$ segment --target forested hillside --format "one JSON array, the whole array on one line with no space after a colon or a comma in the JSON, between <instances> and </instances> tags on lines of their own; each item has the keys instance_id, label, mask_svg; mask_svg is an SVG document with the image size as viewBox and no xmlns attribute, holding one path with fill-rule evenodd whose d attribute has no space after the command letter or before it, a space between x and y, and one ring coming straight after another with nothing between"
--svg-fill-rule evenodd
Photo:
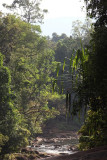
<instances>
[{"instance_id":1,"label":"forested hillside","mask_svg":"<svg viewBox=\"0 0 107 160\"><path fill-rule=\"evenodd\" d=\"M107 2L103 1L104 0L98 1L91 1L85 0L87 8L87 15L96 20L93 24L93 28L91 34L91 38L89 42L85 39L86 45L84 45L84 39L82 36L80 39L80 48L78 44L76 45L78 46L75 51L75 46L70 58L69 59L67 58L69 62L69 66L70 67L66 68L68 64L66 60L65 54L64 56L65 58L62 65L62 69L63 73L61 75L63 76L61 76L57 74L56 80L54 82L54 91L56 88L55 84L56 86L60 82L65 84L66 82L67 86L68 87L64 87L66 90L66 105L67 113L72 115L76 115L79 112L84 112L86 116L84 125L83 125L79 131L79 133L81 133L79 149L89 149L97 146L106 145L107 143L107 136L106 132L107 128L107 110L106 112L107 104L107 62L106 64L107 58L107 50L106 52L107 46ZM78 38L76 32L74 32L74 39L78 39L80 34L78 34ZM62 49L62 53L64 53L64 49L66 49L65 45L63 45ZM61 65L59 65L56 73L59 73L59 66L60 66L61 69ZM86 31L84 30L83 34ZM86 38L89 40L89 37ZM61 42L59 45L61 46ZM60 50L56 50L57 52ZM75 28L76 30L77 31L77 28Z\"/></svg>"},{"instance_id":2,"label":"forested hillside","mask_svg":"<svg viewBox=\"0 0 107 160\"><path fill-rule=\"evenodd\" d=\"M53 31L52 37L42 36L40 26L37 22L41 23L47 10L40 10L40 2L25 0L26 1L14 0L10 6L4 3L4 7L15 11L14 14L5 14L0 11L0 149L1 159L4 159L13 153L20 152L22 148L26 147L35 136L38 133L42 133L42 129L50 119L60 115L65 115L66 119L77 116L81 119L85 118L84 124L79 131L81 134L79 141L79 149L86 150L98 146L107 145L107 77L107 2L102 0L100 1L93 1L85 0L87 8L87 15L94 19L94 24L88 19L83 23L79 21L74 21L71 29L72 31L71 37L65 34L59 35ZM20 11L24 11L22 15ZM16 13L17 9L19 13Z\"/></svg>"}]
</instances>

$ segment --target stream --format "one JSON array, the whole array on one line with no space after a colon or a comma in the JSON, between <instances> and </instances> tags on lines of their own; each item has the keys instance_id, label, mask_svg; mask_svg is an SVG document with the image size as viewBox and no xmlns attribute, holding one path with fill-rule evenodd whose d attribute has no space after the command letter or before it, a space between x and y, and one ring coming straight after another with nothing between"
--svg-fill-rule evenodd
<instances>
[{"instance_id":1,"label":"stream","mask_svg":"<svg viewBox=\"0 0 107 160\"><path fill-rule=\"evenodd\" d=\"M77 148L76 146L78 143L78 136L77 138L76 134L74 134L68 133L70 134L65 133L63 134L59 133L53 136L52 134L51 136L49 135L41 137L37 137L33 144L30 146L27 147L34 149L32 150L37 151L40 153L44 153L53 155L57 155L62 154L62 155L67 154L72 154L76 152L77 152Z\"/></svg>"},{"instance_id":2,"label":"stream","mask_svg":"<svg viewBox=\"0 0 107 160\"><path fill-rule=\"evenodd\" d=\"M35 150L39 152L40 153L54 154L56 155L59 154L72 154L75 152L68 149L68 145L58 146L57 147L54 145L45 145L43 144L37 147L33 147L33 150Z\"/></svg>"}]
</instances>

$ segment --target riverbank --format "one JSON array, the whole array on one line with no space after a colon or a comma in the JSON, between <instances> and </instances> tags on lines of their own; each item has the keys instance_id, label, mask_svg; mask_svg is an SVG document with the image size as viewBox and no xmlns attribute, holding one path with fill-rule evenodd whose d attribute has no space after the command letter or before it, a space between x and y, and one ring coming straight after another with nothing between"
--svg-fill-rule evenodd
<instances>
[{"instance_id":1,"label":"riverbank","mask_svg":"<svg viewBox=\"0 0 107 160\"><path fill-rule=\"evenodd\" d=\"M77 130L74 129L74 127L70 129L71 128L67 127L67 130L63 130L51 124L47 125L43 133L44 134L38 134L28 147L22 150L21 154L17 154L15 160L107 160L107 146L100 147L92 149L87 151L83 151L81 152L77 150L77 146L79 142L78 143L79 135L77 134Z\"/></svg>"},{"instance_id":2,"label":"riverbank","mask_svg":"<svg viewBox=\"0 0 107 160\"><path fill-rule=\"evenodd\" d=\"M51 131L47 130L45 133L38 136L32 141L31 145L26 148L23 148L21 152L22 153L15 154L16 160L35 160L51 158L63 155L68 155L73 154L75 153L77 149L76 145L78 144L78 136L76 131L67 131L62 132L62 130L56 130L55 128L54 132L52 129Z\"/></svg>"},{"instance_id":3,"label":"riverbank","mask_svg":"<svg viewBox=\"0 0 107 160\"><path fill-rule=\"evenodd\" d=\"M103 146L99 147L86 151L77 151L76 145L78 144L78 137L79 139L77 132L73 131L69 131L63 132L58 130L58 132L56 129L56 132L50 132L37 136L35 140L33 141L32 146L28 146L28 147L24 149L23 148L21 153L14 156L17 157L13 160L107 160L107 146ZM66 145L66 148L63 148L64 145ZM69 152L67 154L65 151L65 150Z\"/></svg>"},{"instance_id":4,"label":"riverbank","mask_svg":"<svg viewBox=\"0 0 107 160\"><path fill-rule=\"evenodd\" d=\"M71 155L59 156L49 158L39 159L42 160L107 160L107 146L102 146L100 147L96 147L98 148L91 149L87 151L82 151Z\"/></svg>"},{"instance_id":5,"label":"riverbank","mask_svg":"<svg viewBox=\"0 0 107 160\"><path fill-rule=\"evenodd\" d=\"M29 154L25 153L27 154L23 153L24 154L20 153L22 154L15 154L15 157L17 157L13 160L107 160L107 146L102 146L100 147L96 147L98 148L91 149L87 151L83 151L69 155L50 155L40 154L34 153L30 154L32 153Z\"/></svg>"}]
</instances>

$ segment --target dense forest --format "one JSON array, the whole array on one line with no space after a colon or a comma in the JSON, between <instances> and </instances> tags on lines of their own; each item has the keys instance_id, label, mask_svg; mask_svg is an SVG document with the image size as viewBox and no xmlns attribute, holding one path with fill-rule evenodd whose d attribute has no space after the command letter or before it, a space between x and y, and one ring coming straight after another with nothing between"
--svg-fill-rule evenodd
<instances>
[{"instance_id":1,"label":"dense forest","mask_svg":"<svg viewBox=\"0 0 107 160\"><path fill-rule=\"evenodd\" d=\"M6 3L2 5L9 10L13 10L13 14L7 14L0 12L0 154L2 159L4 159L13 153L19 152L22 148L27 146L32 138L34 138L37 133L42 133L42 127L45 125L46 121L51 119L61 114L65 114L66 117L78 115L78 117L84 114L85 121L79 132L81 135L79 141L79 150L86 150L98 146L107 145L107 52L107 2L103 0L85 0L87 11L87 16L94 20L94 22L87 18L84 24L78 20L73 22L72 28L72 33L69 38L65 33L59 35L53 31L52 37L46 36L42 36L40 25L37 24L42 22L45 14L48 10L40 10L40 2L25 0L13 0L13 2L9 7ZM24 11L22 15L20 11ZM18 14L16 12L18 8Z\"/></svg>"}]
</instances>

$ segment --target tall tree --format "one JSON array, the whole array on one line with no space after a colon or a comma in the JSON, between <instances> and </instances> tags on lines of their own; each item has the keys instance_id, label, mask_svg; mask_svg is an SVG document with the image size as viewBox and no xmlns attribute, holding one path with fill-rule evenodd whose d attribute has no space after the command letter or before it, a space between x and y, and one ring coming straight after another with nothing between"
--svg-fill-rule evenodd
<instances>
[{"instance_id":1,"label":"tall tree","mask_svg":"<svg viewBox=\"0 0 107 160\"><path fill-rule=\"evenodd\" d=\"M98 26L106 25L107 23L107 1L103 0L89 0L91 1L87 0L83 0L86 2L87 14L89 16L92 18L95 18L96 20L96 21L95 25Z\"/></svg>"},{"instance_id":2,"label":"tall tree","mask_svg":"<svg viewBox=\"0 0 107 160\"><path fill-rule=\"evenodd\" d=\"M33 134L41 130L40 126L45 119L48 118L53 115L57 114L55 110L51 109L49 109L48 104L48 98L51 91L51 85L50 85L52 78L51 76L55 69L54 56L54 52L50 49L47 48L47 43L46 38L41 36L40 33L40 27L36 25L32 25L29 23L23 21L19 18L17 18L13 15L6 15L8 16L1 17L0 21L1 23L0 41L1 41L0 49L3 53L5 56L5 63L9 68L11 70L12 78L12 89L15 93L17 98L14 100L16 105L16 106L21 114L24 118L29 129L30 130L31 128L32 134ZM5 53L6 49L7 47L7 52ZM5 40L6 36L8 38Z\"/></svg>"},{"instance_id":3,"label":"tall tree","mask_svg":"<svg viewBox=\"0 0 107 160\"><path fill-rule=\"evenodd\" d=\"M15 11L16 15L18 12L19 14L22 18L24 20L29 23L35 23L40 22L40 23L42 22L44 17L44 13L47 13L47 11L45 8L44 10L40 9L40 1L42 0L14 0L11 5L3 4L3 6L14 11Z\"/></svg>"},{"instance_id":4,"label":"tall tree","mask_svg":"<svg viewBox=\"0 0 107 160\"><path fill-rule=\"evenodd\" d=\"M84 108L84 112L86 112L86 117L85 122L83 126L80 130L81 135L80 140L80 149L86 149L93 148L93 147L107 144L107 136L106 132L107 128L107 77L107 24L107 7L106 2L102 0L100 1L93 1L87 0L87 14L91 15L94 18L96 18L96 21L94 23L94 29L92 33L91 34L91 40L89 44L88 43L88 48L83 47L82 43L81 45L81 49L80 47L76 52L74 51L70 59L68 59L70 62L70 74L68 75L71 75L70 84L69 83L69 78L67 74L65 74L65 77L68 77L67 82L69 86L67 90L66 103L67 112L75 115L76 114L81 111L83 111L83 106ZM74 37L76 39L80 33L76 25L76 31ZM65 63L64 61L63 68L64 69L65 67Z\"/></svg>"},{"instance_id":5,"label":"tall tree","mask_svg":"<svg viewBox=\"0 0 107 160\"><path fill-rule=\"evenodd\" d=\"M107 47L107 23L106 19L107 13L106 14L107 9L107 5L106 5L105 1L101 0L102 1L89 1L87 0L87 13L96 18L96 21L94 25L95 26L94 31L92 34L91 43L88 48L90 48L88 50L82 48L82 50L77 52L77 53L73 62L73 66L77 68L75 73L79 74L79 76L77 79L77 92L75 100L74 99L75 104L73 109L78 111L83 105L88 107L88 112L87 117L85 123L79 132L83 134L80 138L80 147L81 149L85 148L86 149L91 148L95 146L103 145L107 144L106 127L107 129L107 116L106 118L107 112L107 71L106 73L107 67L107 51L106 53Z\"/></svg>"},{"instance_id":6,"label":"tall tree","mask_svg":"<svg viewBox=\"0 0 107 160\"><path fill-rule=\"evenodd\" d=\"M15 152L19 150L21 146L25 147L28 143L27 139L30 134L28 133L30 133L24 126L23 120L20 113L19 112L16 107L15 107L12 99L14 96L11 91L10 85L11 81L11 78L9 69L7 67L3 66L3 57L1 53L0 54L0 135L2 135L3 142L1 143L4 143L0 145L1 149L1 153L2 155L6 153L8 153Z\"/></svg>"}]
</instances>

